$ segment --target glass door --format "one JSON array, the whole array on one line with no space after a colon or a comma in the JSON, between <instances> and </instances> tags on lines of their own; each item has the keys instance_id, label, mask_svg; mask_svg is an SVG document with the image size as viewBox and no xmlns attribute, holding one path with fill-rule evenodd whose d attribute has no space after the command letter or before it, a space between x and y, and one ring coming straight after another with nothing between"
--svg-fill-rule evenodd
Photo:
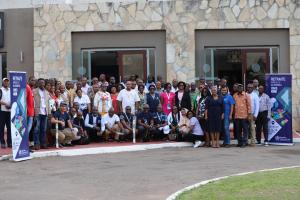
<instances>
[{"instance_id":1,"label":"glass door","mask_svg":"<svg viewBox=\"0 0 300 200\"><path fill-rule=\"evenodd\" d=\"M242 54L243 74L244 84L247 84L247 82L254 79L258 79L258 80L260 84L264 84L265 82L265 74L270 73L270 50L268 49L244 49L242 50Z\"/></svg>"},{"instance_id":2,"label":"glass door","mask_svg":"<svg viewBox=\"0 0 300 200\"><path fill-rule=\"evenodd\" d=\"M121 79L124 79L122 78L127 77L134 74L139 75L137 76L145 81L146 81L147 77L147 63L146 52L145 50L142 50L138 51L120 51L118 52L118 56L119 70Z\"/></svg>"},{"instance_id":3,"label":"glass door","mask_svg":"<svg viewBox=\"0 0 300 200\"><path fill-rule=\"evenodd\" d=\"M6 53L0 53L0 80L2 80L2 78L7 77L7 66L6 57Z\"/></svg>"}]
</instances>

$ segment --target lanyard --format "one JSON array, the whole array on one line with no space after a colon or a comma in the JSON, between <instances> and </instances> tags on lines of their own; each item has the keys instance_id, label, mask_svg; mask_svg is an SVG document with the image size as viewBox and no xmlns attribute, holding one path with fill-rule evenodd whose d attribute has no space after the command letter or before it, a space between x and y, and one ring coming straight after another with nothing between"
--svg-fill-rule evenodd
<instances>
[{"instance_id":1,"label":"lanyard","mask_svg":"<svg viewBox=\"0 0 300 200\"><path fill-rule=\"evenodd\" d=\"M157 113L156 113L158 118L159 118L160 123L161 122L161 118L159 114Z\"/></svg>"}]
</instances>

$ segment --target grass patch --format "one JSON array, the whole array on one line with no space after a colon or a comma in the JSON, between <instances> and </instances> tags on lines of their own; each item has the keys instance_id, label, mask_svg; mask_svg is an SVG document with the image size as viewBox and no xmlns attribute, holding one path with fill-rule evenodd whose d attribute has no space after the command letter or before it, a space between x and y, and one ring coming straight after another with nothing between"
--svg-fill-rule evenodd
<instances>
[{"instance_id":1,"label":"grass patch","mask_svg":"<svg viewBox=\"0 0 300 200\"><path fill-rule=\"evenodd\" d=\"M293 168L291 169L286 169L274 171L264 172L258 172L253 174L241 176L232 177L222 180L210 183L201 187L185 192L175 199L178 200L300 200L300 168Z\"/></svg>"}]
</instances>

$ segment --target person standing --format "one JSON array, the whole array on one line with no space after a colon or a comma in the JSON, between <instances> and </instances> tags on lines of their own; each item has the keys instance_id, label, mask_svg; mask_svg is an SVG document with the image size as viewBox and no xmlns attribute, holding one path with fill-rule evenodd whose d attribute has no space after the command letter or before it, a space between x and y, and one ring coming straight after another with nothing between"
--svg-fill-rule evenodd
<instances>
[{"instance_id":1,"label":"person standing","mask_svg":"<svg viewBox=\"0 0 300 200\"><path fill-rule=\"evenodd\" d=\"M157 107L160 103L160 98L158 94L156 92L155 94L155 89L156 89L154 84L151 84L149 87L149 93L146 94L145 100L145 104L148 104L150 108L149 112L151 113L155 113L157 109Z\"/></svg>"},{"instance_id":2,"label":"person standing","mask_svg":"<svg viewBox=\"0 0 300 200\"><path fill-rule=\"evenodd\" d=\"M206 106L205 114L205 118L207 121L208 126L208 130L210 134L213 148L218 148L220 147L219 142L220 133L222 129L222 119L224 118L223 107L223 98L217 94L218 90L217 86L213 86L211 90L213 94L209 97L208 97L205 104Z\"/></svg>"},{"instance_id":3,"label":"person standing","mask_svg":"<svg viewBox=\"0 0 300 200\"><path fill-rule=\"evenodd\" d=\"M33 94L34 98L34 108L35 118L36 124L34 132L34 148L35 150L39 150L41 148L47 148L46 141L46 132L48 119L47 116L51 114L49 103L50 97L47 92L45 88L45 81L43 78L39 78L41 79L38 79L38 88L34 90Z\"/></svg>"},{"instance_id":4,"label":"person standing","mask_svg":"<svg viewBox=\"0 0 300 200\"><path fill-rule=\"evenodd\" d=\"M118 94L117 87L116 85L112 85L110 89L111 91L111 95L110 93L112 102L112 107L114 108L115 114L119 113L120 112L119 110L117 98L119 93Z\"/></svg>"},{"instance_id":5,"label":"person standing","mask_svg":"<svg viewBox=\"0 0 300 200\"><path fill-rule=\"evenodd\" d=\"M187 108L185 109L191 110L191 101L189 93L185 91L186 85L184 82L180 81L178 84L178 90L175 94L175 106L181 110L183 108Z\"/></svg>"},{"instance_id":6,"label":"person standing","mask_svg":"<svg viewBox=\"0 0 300 200\"><path fill-rule=\"evenodd\" d=\"M90 113L91 111L91 103L89 97L85 94L83 93L81 89L77 89L76 92L77 95L74 100L74 104L76 101L79 105L79 109L82 113L83 111L84 118L86 117L87 113Z\"/></svg>"},{"instance_id":7,"label":"person standing","mask_svg":"<svg viewBox=\"0 0 300 200\"><path fill-rule=\"evenodd\" d=\"M167 115L172 112L172 107L173 109L175 98L174 100L175 94L176 93L171 92L171 85L170 83L166 83L165 86L165 91L161 94L160 99L162 106L163 112Z\"/></svg>"},{"instance_id":8,"label":"person standing","mask_svg":"<svg viewBox=\"0 0 300 200\"><path fill-rule=\"evenodd\" d=\"M132 113L136 113L137 109L138 111L138 106L140 99L137 93L134 89L131 89L131 81L127 81L126 84L126 88L120 91L117 98L119 105L119 111L122 112L122 111L125 112L127 106L130 106L131 108Z\"/></svg>"},{"instance_id":9,"label":"person standing","mask_svg":"<svg viewBox=\"0 0 300 200\"><path fill-rule=\"evenodd\" d=\"M145 104L146 97L145 86L143 85L138 85L138 93L137 91L140 100L139 105L139 112L142 112L143 108L143 107Z\"/></svg>"},{"instance_id":10,"label":"person standing","mask_svg":"<svg viewBox=\"0 0 300 200\"><path fill-rule=\"evenodd\" d=\"M190 91L189 95L190 93L191 105L191 110L194 112L196 109L194 102L195 102L198 95L199 95L199 91L197 91L197 88L195 82L191 82L190 87Z\"/></svg>"},{"instance_id":11,"label":"person standing","mask_svg":"<svg viewBox=\"0 0 300 200\"><path fill-rule=\"evenodd\" d=\"M202 129L204 133L205 138L205 142L204 146L207 147L211 146L210 145L210 135L209 135L207 122L205 118L206 103L206 99L211 95L209 91L205 85L204 88L202 90L200 97L196 97L198 98L197 102L197 106L196 115L198 119Z\"/></svg>"},{"instance_id":12,"label":"person standing","mask_svg":"<svg viewBox=\"0 0 300 200\"><path fill-rule=\"evenodd\" d=\"M12 147L11 135L11 124L10 120L11 108L11 101L9 83L9 79L7 78L3 78L2 82L2 86L0 90L0 103L1 107L0 112L0 134L1 148L6 148L6 143L7 142L7 145L8 147ZM5 143L4 134L4 129L5 125L7 129L7 140L6 142Z\"/></svg>"},{"instance_id":13,"label":"person standing","mask_svg":"<svg viewBox=\"0 0 300 200\"><path fill-rule=\"evenodd\" d=\"M177 79L173 79L172 81L172 85L171 92L175 93L178 89L178 80Z\"/></svg>"},{"instance_id":14,"label":"person standing","mask_svg":"<svg viewBox=\"0 0 300 200\"><path fill-rule=\"evenodd\" d=\"M253 84L249 83L247 86L247 90L251 100L251 116L249 121L250 125L250 146L255 146L256 140L255 122L259 112L259 100L258 95L252 90L254 89Z\"/></svg>"},{"instance_id":15,"label":"person standing","mask_svg":"<svg viewBox=\"0 0 300 200\"><path fill-rule=\"evenodd\" d=\"M253 82L253 91L258 97L259 93L259 83L258 79L254 79Z\"/></svg>"},{"instance_id":16,"label":"person standing","mask_svg":"<svg viewBox=\"0 0 300 200\"><path fill-rule=\"evenodd\" d=\"M26 96L27 112L27 130L29 134L30 132L33 124L34 110L34 99L33 92L29 84L27 84L26 87Z\"/></svg>"},{"instance_id":17,"label":"person standing","mask_svg":"<svg viewBox=\"0 0 300 200\"><path fill-rule=\"evenodd\" d=\"M107 82L103 82L105 83L101 84L101 90L96 93L94 100L94 107L97 107L100 115L103 116L108 113L108 111L112 106L112 102L111 98L110 93L107 92L108 83Z\"/></svg>"},{"instance_id":18,"label":"person standing","mask_svg":"<svg viewBox=\"0 0 300 200\"><path fill-rule=\"evenodd\" d=\"M66 90L65 91L67 95L69 103L69 106L72 107L73 107L73 102L76 95L76 93L73 87L73 83L70 81L66 81L65 86Z\"/></svg>"},{"instance_id":19,"label":"person standing","mask_svg":"<svg viewBox=\"0 0 300 200\"><path fill-rule=\"evenodd\" d=\"M83 76L81 79L81 89L83 93L83 94L88 95L88 94L90 87L88 83L87 82L87 77Z\"/></svg>"},{"instance_id":20,"label":"person standing","mask_svg":"<svg viewBox=\"0 0 300 200\"><path fill-rule=\"evenodd\" d=\"M155 85L156 85L156 87L155 94L156 92L159 96L163 93L162 84L160 81L157 81Z\"/></svg>"},{"instance_id":21,"label":"person standing","mask_svg":"<svg viewBox=\"0 0 300 200\"><path fill-rule=\"evenodd\" d=\"M235 93L233 97L235 101L234 111L234 115L237 129L238 147L245 147L248 139L248 137L249 121L251 117L251 101L250 97L247 93L243 91L243 86L242 84L238 84L237 88L237 92Z\"/></svg>"},{"instance_id":22,"label":"person standing","mask_svg":"<svg viewBox=\"0 0 300 200\"><path fill-rule=\"evenodd\" d=\"M260 144L261 144L261 132L263 128L264 140L264 145L267 146L268 146L268 121L270 120L271 114L271 108L270 99L268 95L264 92L264 87L261 85L258 90L259 90L259 112L258 116L256 120L256 135L257 143Z\"/></svg>"},{"instance_id":23,"label":"person standing","mask_svg":"<svg viewBox=\"0 0 300 200\"><path fill-rule=\"evenodd\" d=\"M229 129L231 118L232 120L233 109L235 102L233 98L229 93L228 91L228 87L226 86L222 86L221 91L222 97L223 95L224 107L224 141L223 146L225 147L229 147L230 143L230 129Z\"/></svg>"}]
</instances>

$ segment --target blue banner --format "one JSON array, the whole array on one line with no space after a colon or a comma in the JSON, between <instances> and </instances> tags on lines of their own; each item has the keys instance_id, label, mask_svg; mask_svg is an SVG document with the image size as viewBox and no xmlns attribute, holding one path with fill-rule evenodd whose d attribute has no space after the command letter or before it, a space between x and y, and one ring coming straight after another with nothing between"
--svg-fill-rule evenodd
<instances>
[{"instance_id":1,"label":"blue banner","mask_svg":"<svg viewBox=\"0 0 300 200\"><path fill-rule=\"evenodd\" d=\"M266 93L270 96L271 104L271 118L269 122L269 135L268 139L271 144L280 144L284 145L293 144L292 118L292 74L266 74Z\"/></svg>"},{"instance_id":2,"label":"blue banner","mask_svg":"<svg viewBox=\"0 0 300 200\"><path fill-rule=\"evenodd\" d=\"M26 72L9 72L10 81L11 101L11 132L12 142L13 160L18 161L25 160L30 158L29 143L29 135L27 129L27 115L26 92Z\"/></svg>"}]
</instances>

